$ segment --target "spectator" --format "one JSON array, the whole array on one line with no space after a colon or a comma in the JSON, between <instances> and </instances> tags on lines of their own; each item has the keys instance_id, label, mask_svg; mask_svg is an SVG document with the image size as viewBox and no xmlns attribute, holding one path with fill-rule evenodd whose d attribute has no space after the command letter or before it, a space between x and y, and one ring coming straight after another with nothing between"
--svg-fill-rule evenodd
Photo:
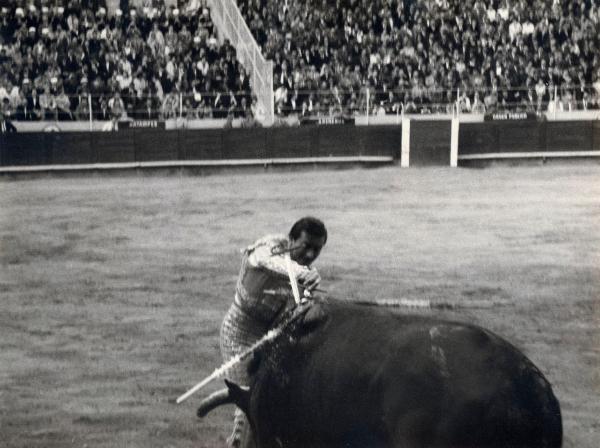
<instances>
[{"instance_id":1,"label":"spectator","mask_svg":"<svg viewBox=\"0 0 600 448\"><path fill-rule=\"evenodd\" d=\"M473 102L471 106L471 112L475 114L484 114L486 111L486 107L484 103L481 99L479 91L475 91L474 96Z\"/></svg>"},{"instance_id":2,"label":"spectator","mask_svg":"<svg viewBox=\"0 0 600 448\"><path fill-rule=\"evenodd\" d=\"M224 125L223 126L224 129L230 129L233 127L233 123L234 117L233 111L229 111L226 116Z\"/></svg>"},{"instance_id":3,"label":"spectator","mask_svg":"<svg viewBox=\"0 0 600 448\"><path fill-rule=\"evenodd\" d=\"M543 109L543 105L546 100L547 102L547 92L546 85L540 77L537 82L534 88L535 90L535 97L536 105L535 107L537 112L541 112Z\"/></svg>"},{"instance_id":4,"label":"spectator","mask_svg":"<svg viewBox=\"0 0 600 448\"><path fill-rule=\"evenodd\" d=\"M53 94L52 94L50 86L46 85L43 89L43 93L39 96L40 116L42 120L57 120L57 105Z\"/></svg>"},{"instance_id":5,"label":"spectator","mask_svg":"<svg viewBox=\"0 0 600 448\"><path fill-rule=\"evenodd\" d=\"M262 122L264 118L265 112L263 108L258 102L256 96L252 95L252 101L250 107L250 108L252 112L252 116L260 122Z\"/></svg>"},{"instance_id":6,"label":"spectator","mask_svg":"<svg viewBox=\"0 0 600 448\"><path fill-rule=\"evenodd\" d=\"M178 95L172 92L165 95L161 108L161 112L160 116L162 120L170 119L173 118L177 118L178 114L179 104L179 100Z\"/></svg>"},{"instance_id":7,"label":"spectator","mask_svg":"<svg viewBox=\"0 0 600 448\"><path fill-rule=\"evenodd\" d=\"M165 52L165 40L163 34L159 28L159 25L157 21L154 21L152 30L148 36L148 44L154 56L163 55Z\"/></svg>"},{"instance_id":8,"label":"spectator","mask_svg":"<svg viewBox=\"0 0 600 448\"><path fill-rule=\"evenodd\" d=\"M0 101L4 100L4 98L9 98L9 91L11 90L10 83L5 75L3 78L0 82Z\"/></svg>"},{"instance_id":9,"label":"spectator","mask_svg":"<svg viewBox=\"0 0 600 448\"><path fill-rule=\"evenodd\" d=\"M404 112L408 114L413 114L418 112L417 106L413 99L411 94L409 93L408 92L405 98L404 108Z\"/></svg>"},{"instance_id":10,"label":"spectator","mask_svg":"<svg viewBox=\"0 0 600 448\"><path fill-rule=\"evenodd\" d=\"M143 103L137 108L136 113L136 118L142 120L159 120L159 112L157 108L154 100L152 96L148 95L143 99Z\"/></svg>"},{"instance_id":11,"label":"spectator","mask_svg":"<svg viewBox=\"0 0 600 448\"><path fill-rule=\"evenodd\" d=\"M600 95L600 68L598 68L598 70L595 76L595 78L592 86L596 92L596 95Z\"/></svg>"},{"instance_id":12,"label":"spectator","mask_svg":"<svg viewBox=\"0 0 600 448\"><path fill-rule=\"evenodd\" d=\"M0 105L0 109L5 117L8 119L14 118L15 112L12 105L7 97L4 97L1 102Z\"/></svg>"},{"instance_id":13,"label":"spectator","mask_svg":"<svg viewBox=\"0 0 600 448\"><path fill-rule=\"evenodd\" d=\"M182 116L187 120L191 120L198 119L198 111L196 107L192 104L192 100L188 97L186 97L183 102L182 109Z\"/></svg>"},{"instance_id":14,"label":"spectator","mask_svg":"<svg viewBox=\"0 0 600 448\"><path fill-rule=\"evenodd\" d=\"M472 107L471 102L469 97L466 93L465 91L461 91L460 95L457 101L457 106L460 113L469 113L472 111Z\"/></svg>"},{"instance_id":15,"label":"spectator","mask_svg":"<svg viewBox=\"0 0 600 448\"><path fill-rule=\"evenodd\" d=\"M125 105L123 101L119 92L117 90L108 101L107 105L110 114L110 118L114 120L119 120L125 113Z\"/></svg>"},{"instance_id":16,"label":"spectator","mask_svg":"<svg viewBox=\"0 0 600 448\"><path fill-rule=\"evenodd\" d=\"M590 110L599 110L600 108L600 96L596 93L591 93L589 96L589 100L587 104L587 109Z\"/></svg>"},{"instance_id":17,"label":"spectator","mask_svg":"<svg viewBox=\"0 0 600 448\"><path fill-rule=\"evenodd\" d=\"M79 100L78 106L76 107L75 114L75 119L79 121L86 121L90 119L90 105L87 96L82 96Z\"/></svg>"},{"instance_id":18,"label":"spectator","mask_svg":"<svg viewBox=\"0 0 600 448\"><path fill-rule=\"evenodd\" d=\"M58 92L55 98L57 113L57 120L73 120L74 117L71 111L71 106L70 101L63 88L61 87Z\"/></svg>"},{"instance_id":19,"label":"spectator","mask_svg":"<svg viewBox=\"0 0 600 448\"><path fill-rule=\"evenodd\" d=\"M246 128L250 128L259 127L262 125L255 118L251 109L252 108L248 108L246 109L245 110L245 115L244 115L241 123L241 127ZM244 97L242 101L246 100Z\"/></svg>"},{"instance_id":20,"label":"spectator","mask_svg":"<svg viewBox=\"0 0 600 448\"><path fill-rule=\"evenodd\" d=\"M118 90L122 93L129 89L132 84L132 79L131 74L127 72L123 66L120 66L115 77L116 82L118 87Z\"/></svg>"},{"instance_id":21,"label":"spectator","mask_svg":"<svg viewBox=\"0 0 600 448\"><path fill-rule=\"evenodd\" d=\"M22 113L19 118L23 120L28 121L39 119L41 115L41 110L38 95L37 89L33 88L33 87L29 78L24 78L22 82L22 93L25 100L22 106Z\"/></svg>"},{"instance_id":22,"label":"spectator","mask_svg":"<svg viewBox=\"0 0 600 448\"><path fill-rule=\"evenodd\" d=\"M3 134L14 133L18 131L8 116L6 116L3 110L0 110L0 132Z\"/></svg>"},{"instance_id":23,"label":"spectator","mask_svg":"<svg viewBox=\"0 0 600 448\"><path fill-rule=\"evenodd\" d=\"M138 100L142 98L145 92L148 88L148 82L143 72L143 69L140 65L136 70L132 80L132 85L135 95Z\"/></svg>"},{"instance_id":24,"label":"spectator","mask_svg":"<svg viewBox=\"0 0 600 448\"><path fill-rule=\"evenodd\" d=\"M213 109L210 101L208 101L203 98L198 108L198 114L199 118L210 119L214 118Z\"/></svg>"}]
</instances>

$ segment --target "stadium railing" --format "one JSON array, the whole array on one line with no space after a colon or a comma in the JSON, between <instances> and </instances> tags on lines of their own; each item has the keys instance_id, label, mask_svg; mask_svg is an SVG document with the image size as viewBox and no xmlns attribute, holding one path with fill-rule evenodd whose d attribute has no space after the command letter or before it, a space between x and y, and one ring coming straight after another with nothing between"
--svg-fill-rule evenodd
<instances>
[{"instance_id":1,"label":"stadium railing","mask_svg":"<svg viewBox=\"0 0 600 448\"><path fill-rule=\"evenodd\" d=\"M490 90L482 89L459 90L425 89L419 93L415 89L386 91L371 89L365 89L359 93L334 89L330 91L316 91L300 90L276 94L274 125L292 125L319 120L326 122L330 118L339 124L360 117L361 124L400 123L405 115L426 117L445 116L479 116L510 112L544 115L548 119L561 119L568 115L573 117L585 112L595 112L600 114L600 95L590 86L563 87L538 95L525 88L499 89L491 96L497 99L489 102ZM37 101L38 106L32 111L27 109L25 102L12 99L3 102L2 109L4 116L18 124L19 130L36 129L40 127L28 123L43 122L54 122L59 123L78 122L77 130L117 129L117 123L135 121L137 126L155 126L155 124L142 122L158 122L163 128L252 127L261 125L256 116L258 107L248 92L200 92L196 93L170 93L161 98L120 96L120 100L116 100L110 95L100 96L85 94L69 97L69 102L59 100L51 95ZM477 105L473 104L473 98L477 95L481 98ZM59 126L58 129L68 129L74 126Z\"/></svg>"},{"instance_id":2,"label":"stadium railing","mask_svg":"<svg viewBox=\"0 0 600 448\"><path fill-rule=\"evenodd\" d=\"M353 90L346 91L339 89L314 91L308 90L289 90L276 92L275 107L276 115L300 114L333 115L337 113L356 114L371 116L377 115L428 114L480 114L502 112L518 112L547 113L595 110L600 108L600 93L595 90L593 86L563 86L559 88L546 88L542 91L537 92L531 87L518 87L490 89L483 88L457 89L452 90L435 88L392 89L378 90L371 88L364 88L359 91ZM311 101L310 107L306 105L308 97Z\"/></svg>"},{"instance_id":3,"label":"stadium railing","mask_svg":"<svg viewBox=\"0 0 600 448\"><path fill-rule=\"evenodd\" d=\"M156 96L94 95L87 93L59 98L59 95L45 95L43 99L39 96L35 102L36 107L28 108L26 100L4 102L2 109L4 116L23 129L36 130L41 126L34 126L35 122L78 123L77 127L60 125L57 130L69 129L84 130L111 130L117 128L116 123L129 122L137 122L138 126L173 128L185 128L190 121L205 122L195 127L227 127L235 119L238 125L243 121L246 126L257 126L261 124L253 118L256 113L256 104L252 102L252 95L248 92L204 92L187 94L177 93L167 94L160 98Z\"/></svg>"}]
</instances>

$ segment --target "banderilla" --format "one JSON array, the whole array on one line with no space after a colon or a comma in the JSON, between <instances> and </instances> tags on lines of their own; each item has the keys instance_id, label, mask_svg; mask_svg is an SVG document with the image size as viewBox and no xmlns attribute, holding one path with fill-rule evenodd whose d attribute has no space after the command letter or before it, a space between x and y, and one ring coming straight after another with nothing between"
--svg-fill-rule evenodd
<instances>
[{"instance_id":1,"label":"banderilla","mask_svg":"<svg viewBox=\"0 0 600 448\"><path fill-rule=\"evenodd\" d=\"M196 392L212 381L224 375L232 368L250 356L258 349L270 341L280 336L284 329L304 315L310 307L306 307L294 313L277 327L268 331L264 336L243 352L235 356L216 369L209 376L205 378L176 399L176 403L179 404Z\"/></svg>"}]
</instances>

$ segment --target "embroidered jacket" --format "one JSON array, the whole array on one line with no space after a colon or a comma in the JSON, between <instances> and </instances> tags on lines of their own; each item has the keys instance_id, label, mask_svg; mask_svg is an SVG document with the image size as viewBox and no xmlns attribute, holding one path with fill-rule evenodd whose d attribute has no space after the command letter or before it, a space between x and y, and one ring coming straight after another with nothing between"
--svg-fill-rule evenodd
<instances>
[{"instance_id":1,"label":"embroidered jacket","mask_svg":"<svg viewBox=\"0 0 600 448\"><path fill-rule=\"evenodd\" d=\"M258 240L244 251L241 268L236 287L235 302L244 312L265 324L271 324L279 314L288 305L293 304L293 297L283 252L288 249L290 243L288 238L282 235L268 235ZM296 278L302 273L312 269L292 261L290 261Z\"/></svg>"}]
</instances>

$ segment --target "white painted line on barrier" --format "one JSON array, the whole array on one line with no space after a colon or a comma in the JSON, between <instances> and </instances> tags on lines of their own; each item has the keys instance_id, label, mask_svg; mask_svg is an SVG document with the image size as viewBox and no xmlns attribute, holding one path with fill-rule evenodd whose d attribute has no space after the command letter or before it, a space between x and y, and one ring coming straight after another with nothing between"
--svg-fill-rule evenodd
<instances>
[{"instance_id":1,"label":"white painted line on barrier","mask_svg":"<svg viewBox=\"0 0 600 448\"><path fill-rule=\"evenodd\" d=\"M78 164L43 165L21 166L12 166L0 167L0 173L38 172L51 171L96 170L151 168L203 167L251 166L298 164L321 163L390 163L394 161L393 156L335 156L327 157L287 158L253 159L207 160L173 161L120 162L116 163Z\"/></svg>"},{"instance_id":2,"label":"white painted line on barrier","mask_svg":"<svg viewBox=\"0 0 600 448\"><path fill-rule=\"evenodd\" d=\"M595 157L600 156L600 151L546 151L544 152L512 152L494 153L476 154L458 155L458 160L473 160L496 159L536 158L580 157Z\"/></svg>"},{"instance_id":3,"label":"white painted line on barrier","mask_svg":"<svg viewBox=\"0 0 600 448\"><path fill-rule=\"evenodd\" d=\"M401 167L405 168L409 167L410 163L410 119L404 118L402 121L402 131L401 154Z\"/></svg>"},{"instance_id":4,"label":"white painted line on barrier","mask_svg":"<svg viewBox=\"0 0 600 448\"><path fill-rule=\"evenodd\" d=\"M457 167L458 154L459 134L459 119L455 117L451 122L451 131L450 154L450 167Z\"/></svg>"}]
</instances>

